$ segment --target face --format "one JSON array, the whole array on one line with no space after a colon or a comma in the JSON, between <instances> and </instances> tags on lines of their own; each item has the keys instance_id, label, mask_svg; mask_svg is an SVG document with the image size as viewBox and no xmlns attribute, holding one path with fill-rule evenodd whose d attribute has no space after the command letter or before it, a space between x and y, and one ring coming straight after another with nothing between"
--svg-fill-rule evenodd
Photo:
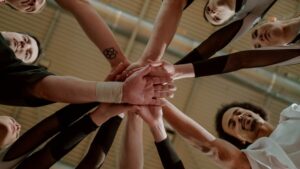
<instances>
[{"instance_id":1,"label":"face","mask_svg":"<svg viewBox=\"0 0 300 169\"><path fill-rule=\"evenodd\" d=\"M19 136L21 128L21 126L19 123L15 121L15 119L9 116L0 116L0 147L3 148L6 146L11 144L17 140Z\"/></svg>"},{"instance_id":2,"label":"face","mask_svg":"<svg viewBox=\"0 0 300 169\"><path fill-rule=\"evenodd\" d=\"M258 133L260 129L260 128L265 121L257 114L249 110L238 107L234 107L229 109L224 113L222 120L222 126L224 130L226 133L239 139L242 141L246 141L250 143L251 143L257 139Z\"/></svg>"},{"instance_id":3,"label":"face","mask_svg":"<svg viewBox=\"0 0 300 169\"><path fill-rule=\"evenodd\" d=\"M39 12L46 3L46 0L6 0L6 3L15 9L21 12L28 13L35 13Z\"/></svg>"},{"instance_id":4,"label":"face","mask_svg":"<svg viewBox=\"0 0 300 169\"><path fill-rule=\"evenodd\" d=\"M283 25L282 22L278 21L272 21L274 22L269 21L269 22L262 25L256 29L252 32L252 43L255 48L259 48L265 46L280 46L288 44L290 42L287 42L283 29Z\"/></svg>"},{"instance_id":5,"label":"face","mask_svg":"<svg viewBox=\"0 0 300 169\"><path fill-rule=\"evenodd\" d=\"M211 24L216 25L221 25L228 21L233 15L234 17L235 11L229 8L229 6L223 3L222 4L220 0L209 0L207 5L205 9L205 15L207 19Z\"/></svg>"},{"instance_id":6,"label":"face","mask_svg":"<svg viewBox=\"0 0 300 169\"><path fill-rule=\"evenodd\" d=\"M17 58L21 60L25 63L32 63L37 60L38 56L39 49L36 40L29 36L29 35L13 32L1 32L1 33L5 39L9 42L9 46L14 52Z\"/></svg>"}]
</instances>

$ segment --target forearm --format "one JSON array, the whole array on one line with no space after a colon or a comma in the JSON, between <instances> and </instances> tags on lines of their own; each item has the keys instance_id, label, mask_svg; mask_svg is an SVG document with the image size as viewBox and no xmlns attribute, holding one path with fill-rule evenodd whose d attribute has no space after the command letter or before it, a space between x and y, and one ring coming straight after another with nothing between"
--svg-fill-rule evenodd
<instances>
[{"instance_id":1,"label":"forearm","mask_svg":"<svg viewBox=\"0 0 300 169\"><path fill-rule=\"evenodd\" d=\"M88 0L56 0L63 8L71 12L77 20L80 25L85 32L92 41L102 52L111 65L112 67L116 67L120 62L129 63L116 41L112 32L105 22L97 12L94 7L90 4Z\"/></svg>"},{"instance_id":2,"label":"forearm","mask_svg":"<svg viewBox=\"0 0 300 169\"><path fill-rule=\"evenodd\" d=\"M56 102L77 103L96 102L119 103L123 102L123 82L100 82L83 80L75 77L65 76L58 76L52 75L44 78L38 82L33 86L29 92L35 97L44 99Z\"/></svg>"},{"instance_id":3,"label":"forearm","mask_svg":"<svg viewBox=\"0 0 300 169\"><path fill-rule=\"evenodd\" d=\"M159 142L156 142L155 144L160 157L162 163L164 167L164 169L184 169L184 167L181 160L180 159L172 146L169 139L167 138L165 138L165 139Z\"/></svg>"},{"instance_id":4,"label":"forearm","mask_svg":"<svg viewBox=\"0 0 300 169\"><path fill-rule=\"evenodd\" d=\"M160 59L164 53L167 47L171 41L175 33L184 8L186 4L185 0L164 0L162 3L161 7L155 21L152 35L151 36L142 56L139 60L140 63L145 63L149 60L155 61L160 60Z\"/></svg>"},{"instance_id":5,"label":"forearm","mask_svg":"<svg viewBox=\"0 0 300 169\"><path fill-rule=\"evenodd\" d=\"M214 139L215 141L215 137L211 134L209 132L196 122L183 113L177 108L169 102L167 101L166 105L163 107L164 117L172 126L175 130L179 132L185 138L198 146L204 146L210 144Z\"/></svg>"},{"instance_id":6,"label":"forearm","mask_svg":"<svg viewBox=\"0 0 300 169\"><path fill-rule=\"evenodd\" d=\"M133 113L128 113L128 118L127 120L123 144L122 144L120 161L119 168L122 169L126 168L127 169L142 169L144 161L143 152L143 123L142 119L137 115Z\"/></svg>"},{"instance_id":7,"label":"forearm","mask_svg":"<svg viewBox=\"0 0 300 169\"><path fill-rule=\"evenodd\" d=\"M77 169L100 169L103 164L111 146L113 142L118 129L121 123L122 119L121 117L117 116L111 118L103 124L102 124L95 137L90 147L88 152L83 159L76 168Z\"/></svg>"},{"instance_id":8,"label":"forearm","mask_svg":"<svg viewBox=\"0 0 300 169\"><path fill-rule=\"evenodd\" d=\"M50 75L52 76L48 76L41 80L32 88L31 93L36 97L57 102L76 103L81 103L92 102L97 101L96 96L96 86L97 82L92 81L88 81L73 77L65 76L60 76Z\"/></svg>"}]
</instances>

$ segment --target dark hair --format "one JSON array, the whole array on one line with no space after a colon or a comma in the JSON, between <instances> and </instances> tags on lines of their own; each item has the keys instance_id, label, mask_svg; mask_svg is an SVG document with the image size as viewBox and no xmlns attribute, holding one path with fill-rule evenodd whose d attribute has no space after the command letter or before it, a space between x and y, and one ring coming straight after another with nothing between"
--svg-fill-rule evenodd
<instances>
[{"instance_id":1,"label":"dark hair","mask_svg":"<svg viewBox=\"0 0 300 169\"><path fill-rule=\"evenodd\" d=\"M232 103L223 105L217 112L215 119L215 126L219 137L225 140L226 140L234 145L238 148L240 149L244 149L248 147L251 144L249 143L244 144L238 139L230 135L225 132L222 126L222 119L225 112L231 108L236 107L244 108L245 109L250 110L258 115L265 120L267 120L267 112L260 107L257 106L250 103L244 102L234 102Z\"/></svg>"},{"instance_id":2,"label":"dark hair","mask_svg":"<svg viewBox=\"0 0 300 169\"><path fill-rule=\"evenodd\" d=\"M206 15L206 9L209 2L209 0L207 0L207 1L203 9L203 16L205 20L205 21L210 23L207 18Z\"/></svg>"},{"instance_id":3,"label":"dark hair","mask_svg":"<svg viewBox=\"0 0 300 169\"><path fill-rule=\"evenodd\" d=\"M38 49L38 54L37 58L33 61L34 62L30 64L32 64L36 63L43 52L43 50L40 42L39 39L36 39L38 38L30 33L26 32L16 32L18 33L27 35L34 39L36 41Z\"/></svg>"}]
</instances>

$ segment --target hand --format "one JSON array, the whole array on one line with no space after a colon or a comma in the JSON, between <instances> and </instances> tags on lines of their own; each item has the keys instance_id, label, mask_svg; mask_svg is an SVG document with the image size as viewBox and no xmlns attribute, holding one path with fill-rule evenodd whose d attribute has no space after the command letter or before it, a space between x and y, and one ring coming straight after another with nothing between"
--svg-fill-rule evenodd
<instances>
[{"instance_id":1,"label":"hand","mask_svg":"<svg viewBox=\"0 0 300 169\"><path fill-rule=\"evenodd\" d=\"M175 88L171 81L171 79L163 77L145 77L151 72L152 68L151 66L147 66L143 68L134 73L124 81L123 90L123 96L122 101L126 103L142 105L160 105L161 101L156 98L162 98L170 96L173 94Z\"/></svg>"},{"instance_id":2,"label":"hand","mask_svg":"<svg viewBox=\"0 0 300 169\"><path fill-rule=\"evenodd\" d=\"M144 66L139 63L135 62L135 63L130 64L124 71L117 76L118 81L123 81L128 77L135 72L139 70Z\"/></svg>"},{"instance_id":3,"label":"hand","mask_svg":"<svg viewBox=\"0 0 300 169\"><path fill-rule=\"evenodd\" d=\"M171 77L169 78L173 79L175 74L175 69L174 65L169 63L165 61L155 62L149 61L149 62L153 67L154 65L154 68L149 75L149 76L166 77Z\"/></svg>"},{"instance_id":4,"label":"hand","mask_svg":"<svg viewBox=\"0 0 300 169\"><path fill-rule=\"evenodd\" d=\"M125 64L121 62L121 63L111 70L110 74L108 74L108 75L105 79L105 81L118 81L118 78L117 78L119 74L121 74L128 66L128 65L126 62Z\"/></svg>"},{"instance_id":5,"label":"hand","mask_svg":"<svg viewBox=\"0 0 300 169\"><path fill-rule=\"evenodd\" d=\"M136 112L150 127L151 128L155 126L157 126L163 124L163 120L162 118L163 114L162 109L160 106L140 106L138 107Z\"/></svg>"}]
</instances>

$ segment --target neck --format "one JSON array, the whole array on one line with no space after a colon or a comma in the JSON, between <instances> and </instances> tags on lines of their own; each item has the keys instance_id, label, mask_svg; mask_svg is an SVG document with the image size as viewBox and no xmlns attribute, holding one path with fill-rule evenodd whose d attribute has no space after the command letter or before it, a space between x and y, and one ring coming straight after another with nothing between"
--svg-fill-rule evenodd
<instances>
[{"instance_id":1,"label":"neck","mask_svg":"<svg viewBox=\"0 0 300 169\"><path fill-rule=\"evenodd\" d=\"M216 0L217 3L221 5L221 4L224 5L228 6L231 10L235 10L236 4L236 0Z\"/></svg>"},{"instance_id":2,"label":"neck","mask_svg":"<svg viewBox=\"0 0 300 169\"><path fill-rule=\"evenodd\" d=\"M283 31L284 29L285 36L287 41L290 42L297 36L300 31L300 16L295 18L294 18L286 21L284 24Z\"/></svg>"},{"instance_id":3,"label":"neck","mask_svg":"<svg viewBox=\"0 0 300 169\"><path fill-rule=\"evenodd\" d=\"M266 122L264 123L263 123L259 131L258 132L257 139L261 137L266 137L271 136L269 135L273 132L274 128L270 123Z\"/></svg>"}]
</instances>

